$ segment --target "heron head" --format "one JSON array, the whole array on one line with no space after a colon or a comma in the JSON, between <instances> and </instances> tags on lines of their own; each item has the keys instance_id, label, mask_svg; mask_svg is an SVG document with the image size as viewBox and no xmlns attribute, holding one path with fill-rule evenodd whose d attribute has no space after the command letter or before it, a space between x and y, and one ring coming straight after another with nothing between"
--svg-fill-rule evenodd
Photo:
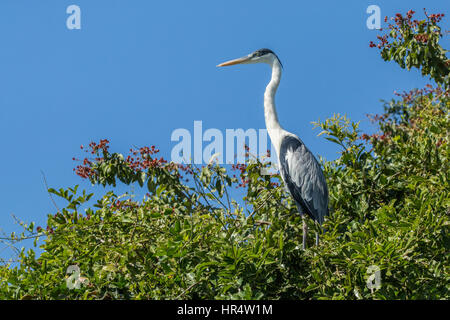
<instances>
[{"instance_id":1,"label":"heron head","mask_svg":"<svg viewBox=\"0 0 450 320\"><path fill-rule=\"evenodd\" d=\"M246 56L219 64L218 67L229 66L239 64L244 64L265 63L272 65L276 60L281 66L281 62L277 56L273 51L269 49L264 48L262 49L256 50L256 51Z\"/></svg>"}]
</instances>

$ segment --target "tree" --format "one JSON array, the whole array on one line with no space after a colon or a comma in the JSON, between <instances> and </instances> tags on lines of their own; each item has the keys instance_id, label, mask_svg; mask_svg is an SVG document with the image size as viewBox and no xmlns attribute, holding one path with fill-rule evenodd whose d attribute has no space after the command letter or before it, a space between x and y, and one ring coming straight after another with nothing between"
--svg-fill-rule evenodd
<instances>
[{"instance_id":1,"label":"tree","mask_svg":"<svg viewBox=\"0 0 450 320\"><path fill-rule=\"evenodd\" d=\"M385 102L383 114L372 117L380 132L370 135L359 132L358 124L339 114L314 124L325 138L341 147L340 157L334 161L321 160L329 186L331 215L324 223L325 232L308 220L309 227L321 233L321 245L302 250L301 219L292 200L285 192L279 175L261 175L261 169L270 165L253 160L244 165L233 166L233 172L213 163L203 167L175 165L157 157L159 150L154 146L131 150L128 156L109 152L109 140L91 143L86 150L94 159L85 158L75 172L94 184L115 185L118 180L126 184L136 183L148 189L147 196L138 201L128 194L119 196L110 191L82 213L81 207L94 196L76 187L49 191L68 202L58 213L49 215L46 229L24 224L24 234L8 238L13 242L26 238L44 238L43 253L37 258L33 250L21 251L19 266L0 266L0 297L4 299L44 298L49 299L177 299L181 298L224 299L448 299L449 237L448 233L450 205L448 64L436 33L438 15L429 15L427 22L398 20L388 35L395 41L391 45L383 35L379 46L383 58L421 68L423 74L435 80L438 85L399 94L397 99ZM245 195L240 203L230 197L230 188L241 188ZM372 286L372 270L380 270L381 287ZM81 274L69 275L66 270L75 264ZM402 31L399 38L392 30Z\"/></svg>"},{"instance_id":2,"label":"tree","mask_svg":"<svg viewBox=\"0 0 450 320\"><path fill-rule=\"evenodd\" d=\"M428 14L424 8L425 19L422 20L412 19L416 11L410 10L404 15L398 13L389 20L386 16L384 21L388 24L389 32L377 37L380 43L376 44L371 41L370 46L381 49L381 56L386 61L394 61L404 68L410 69L414 67L421 70L422 75L428 76L439 84L444 84L448 89L449 83L449 71L450 61L446 56L447 51L440 46L439 41L443 36L441 28L438 24L445 15L443 14Z\"/></svg>"}]
</instances>

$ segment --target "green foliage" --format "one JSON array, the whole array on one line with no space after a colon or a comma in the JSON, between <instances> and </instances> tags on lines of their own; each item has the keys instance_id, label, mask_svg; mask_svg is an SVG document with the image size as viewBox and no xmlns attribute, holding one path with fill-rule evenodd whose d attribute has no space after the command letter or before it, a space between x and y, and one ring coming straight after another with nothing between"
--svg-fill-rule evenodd
<instances>
[{"instance_id":1,"label":"green foliage","mask_svg":"<svg viewBox=\"0 0 450 320\"><path fill-rule=\"evenodd\" d=\"M378 47L381 51L382 58L386 61L394 61L399 64L401 68L405 68L409 70L413 68L421 69L422 75L427 75L439 84L444 84L447 89L449 85L449 71L450 61L446 56L447 50L443 49L439 42L440 38L443 36L441 28L438 24L445 14L433 14L429 15L425 12L426 19L418 20L413 20L414 11L410 10L404 16L398 13L395 17L391 18L392 24L388 23L387 32L382 36L377 36L380 41L377 46L371 41L371 47Z\"/></svg>"},{"instance_id":2,"label":"green foliage","mask_svg":"<svg viewBox=\"0 0 450 320\"><path fill-rule=\"evenodd\" d=\"M157 187L149 187L150 195L139 202L123 199L110 192L81 214L78 208L93 196L84 192L78 196L78 187L49 191L68 201L60 212L48 216L48 228L34 236L45 236L44 252L37 258L32 250L20 253L20 266L0 268L0 294L1 298L90 299L169 299L186 298L231 299L319 299L323 298L344 299L368 298L381 299L448 299L449 192L448 99L431 95L416 97L407 103L403 101L392 101L386 104L387 114L377 118L383 135L360 135L357 125L344 116L336 115L326 121L315 123L327 138L343 148L337 160L323 163L330 190L331 215L324 224L326 230L318 247L310 243L306 251L301 250L301 221L291 200L275 181L281 182L279 176L260 175L261 169L268 165L253 161L242 170L241 178L245 183L247 211L227 195L229 188L238 184L237 179L229 176L224 168L214 165L193 169L191 175L195 183L185 186L175 170L168 165L147 170L148 182L154 169L167 178L154 182ZM77 289L68 289L66 269L71 265L78 265L85 282ZM381 288L372 292L367 286L368 268L373 265L381 269ZM126 167L111 172L128 174ZM310 222L311 229L320 230Z\"/></svg>"},{"instance_id":3,"label":"green foliage","mask_svg":"<svg viewBox=\"0 0 450 320\"><path fill-rule=\"evenodd\" d=\"M24 224L24 233L9 239L12 245L23 239L44 237L43 252L38 258L33 250L19 252L19 264L0 266L0 299L449 299L449 225L450 205L449 134L450 125L448 92L429 88L425 91L415 91L401 95L402 99L385 102L385 114L373 118L380 132L369 136L360 132L358 123L338 114L324 121L314 123L324 137L341 148L339 157L333 161L321 160L329 187L331 214L325 221L323 230L309 220L309 228L321 234L320 246L314 246L310 236L307 250L302 250L302 224L294 203L286 192L278 175L261 175L268 165L255 160L234 168L241 171L238 179L221 166L210 164L202 168L177 166L155 158L155 153L147 147L133 153L138 160L108 151L105 141L91 147L97 157L94 161L86 160L77 172L95 184L114 185L118 180L126 184L137 183L148 190L148 195L138 202L128 194L119 196L111 191L85 209L93 195L78 191L78 187L49 191L68 202L58 213L48 215L47 229ZM373 266L380 270L381 284L379 288L370 287ZM78 288L68 286L75 278L66 270L73 265L79 266ZM239 203L230 197L230 189L238 187L246 194Z\"/></svg>"}]
</instances>

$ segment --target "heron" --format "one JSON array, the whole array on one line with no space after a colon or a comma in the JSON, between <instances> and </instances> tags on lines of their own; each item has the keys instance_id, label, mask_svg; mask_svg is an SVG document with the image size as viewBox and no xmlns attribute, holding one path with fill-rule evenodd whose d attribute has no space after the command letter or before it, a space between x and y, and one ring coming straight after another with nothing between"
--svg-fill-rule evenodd
<instances>
[{"instance_id":1,"label":"heron","mask_svg":"<svg viewBox=\"0 0 450 320\"><path fill-rule=\"evenodd\" d=\"M280 173L286 188L292 197L302 218L303 226L302 249L306 250L306 245L308 228L306 220L308 215L314 221L322 225L324 220L325 216L329 215L328 202L328 187L322 170L317 160L299 137L294 134L283 129L279 122L275 104L275 96L281 79L282 69L282 65L280 60L276 54L270 49L263 48L240 58L227 61L217 65L221 67L243 64L265 63L271 67L272 71L271 79L265 90L264 97L264 114L266 127L278 157ZM316 246L319 242L319 234L316 232Z\"/></svg>"}]
</instances>

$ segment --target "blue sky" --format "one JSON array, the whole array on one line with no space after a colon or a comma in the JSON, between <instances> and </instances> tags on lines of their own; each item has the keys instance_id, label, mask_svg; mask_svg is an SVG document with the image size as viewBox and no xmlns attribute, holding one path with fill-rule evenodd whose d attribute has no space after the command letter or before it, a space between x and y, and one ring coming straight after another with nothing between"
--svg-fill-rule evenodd
<instances>
[{"instance_id":1,"label":"blue sky","mask_svg":"<svg viewBox=\"0 0 450 320\"><path fill-rule=\"evenodd\" d=\"M45 189L41 172L45 173L49 186L57 188L80 184L82 188L93 190L87 182L74 175L72 157L81 157L80 146L106 137L110 140L112 151L125 152L132 146L157 145L167 159L175 143L170 140L171 133L178 128L192 130L194 120L203 120L203 129L264 128L262 96L270 75L269 67L262 65L251 65L220 69L215 66L225 60L242 56L262 47L272 48L284 64L283 78L277 96L279 118L284 128L300 136L314 153L332 159L336 157L337 148L314 132L310 122L329 117L336 113L346 114L353 120L361 120L362 129L373 130L365 114L382 112L381 99L391 99L394 90L407 90L427 84L417 71L406 72L395 64L382 61L377 50L367 46L379 33L366 27L366 8L372 4L380 6L382 17L412 9L421 15L425 5L429 12L443 12L449 15L449 2L444 0L372 1L220 1L194 0L190 1L48 0L44 1L2 0L0 4L0 153L0 229L9 233L18 229L10 215L45 226L46 215L55 211ZM68 30L66 26L66 7L76 3L81 9L81 30ZM448 29L448 16L442 23Z\"/></svg>"}]
</instances>

